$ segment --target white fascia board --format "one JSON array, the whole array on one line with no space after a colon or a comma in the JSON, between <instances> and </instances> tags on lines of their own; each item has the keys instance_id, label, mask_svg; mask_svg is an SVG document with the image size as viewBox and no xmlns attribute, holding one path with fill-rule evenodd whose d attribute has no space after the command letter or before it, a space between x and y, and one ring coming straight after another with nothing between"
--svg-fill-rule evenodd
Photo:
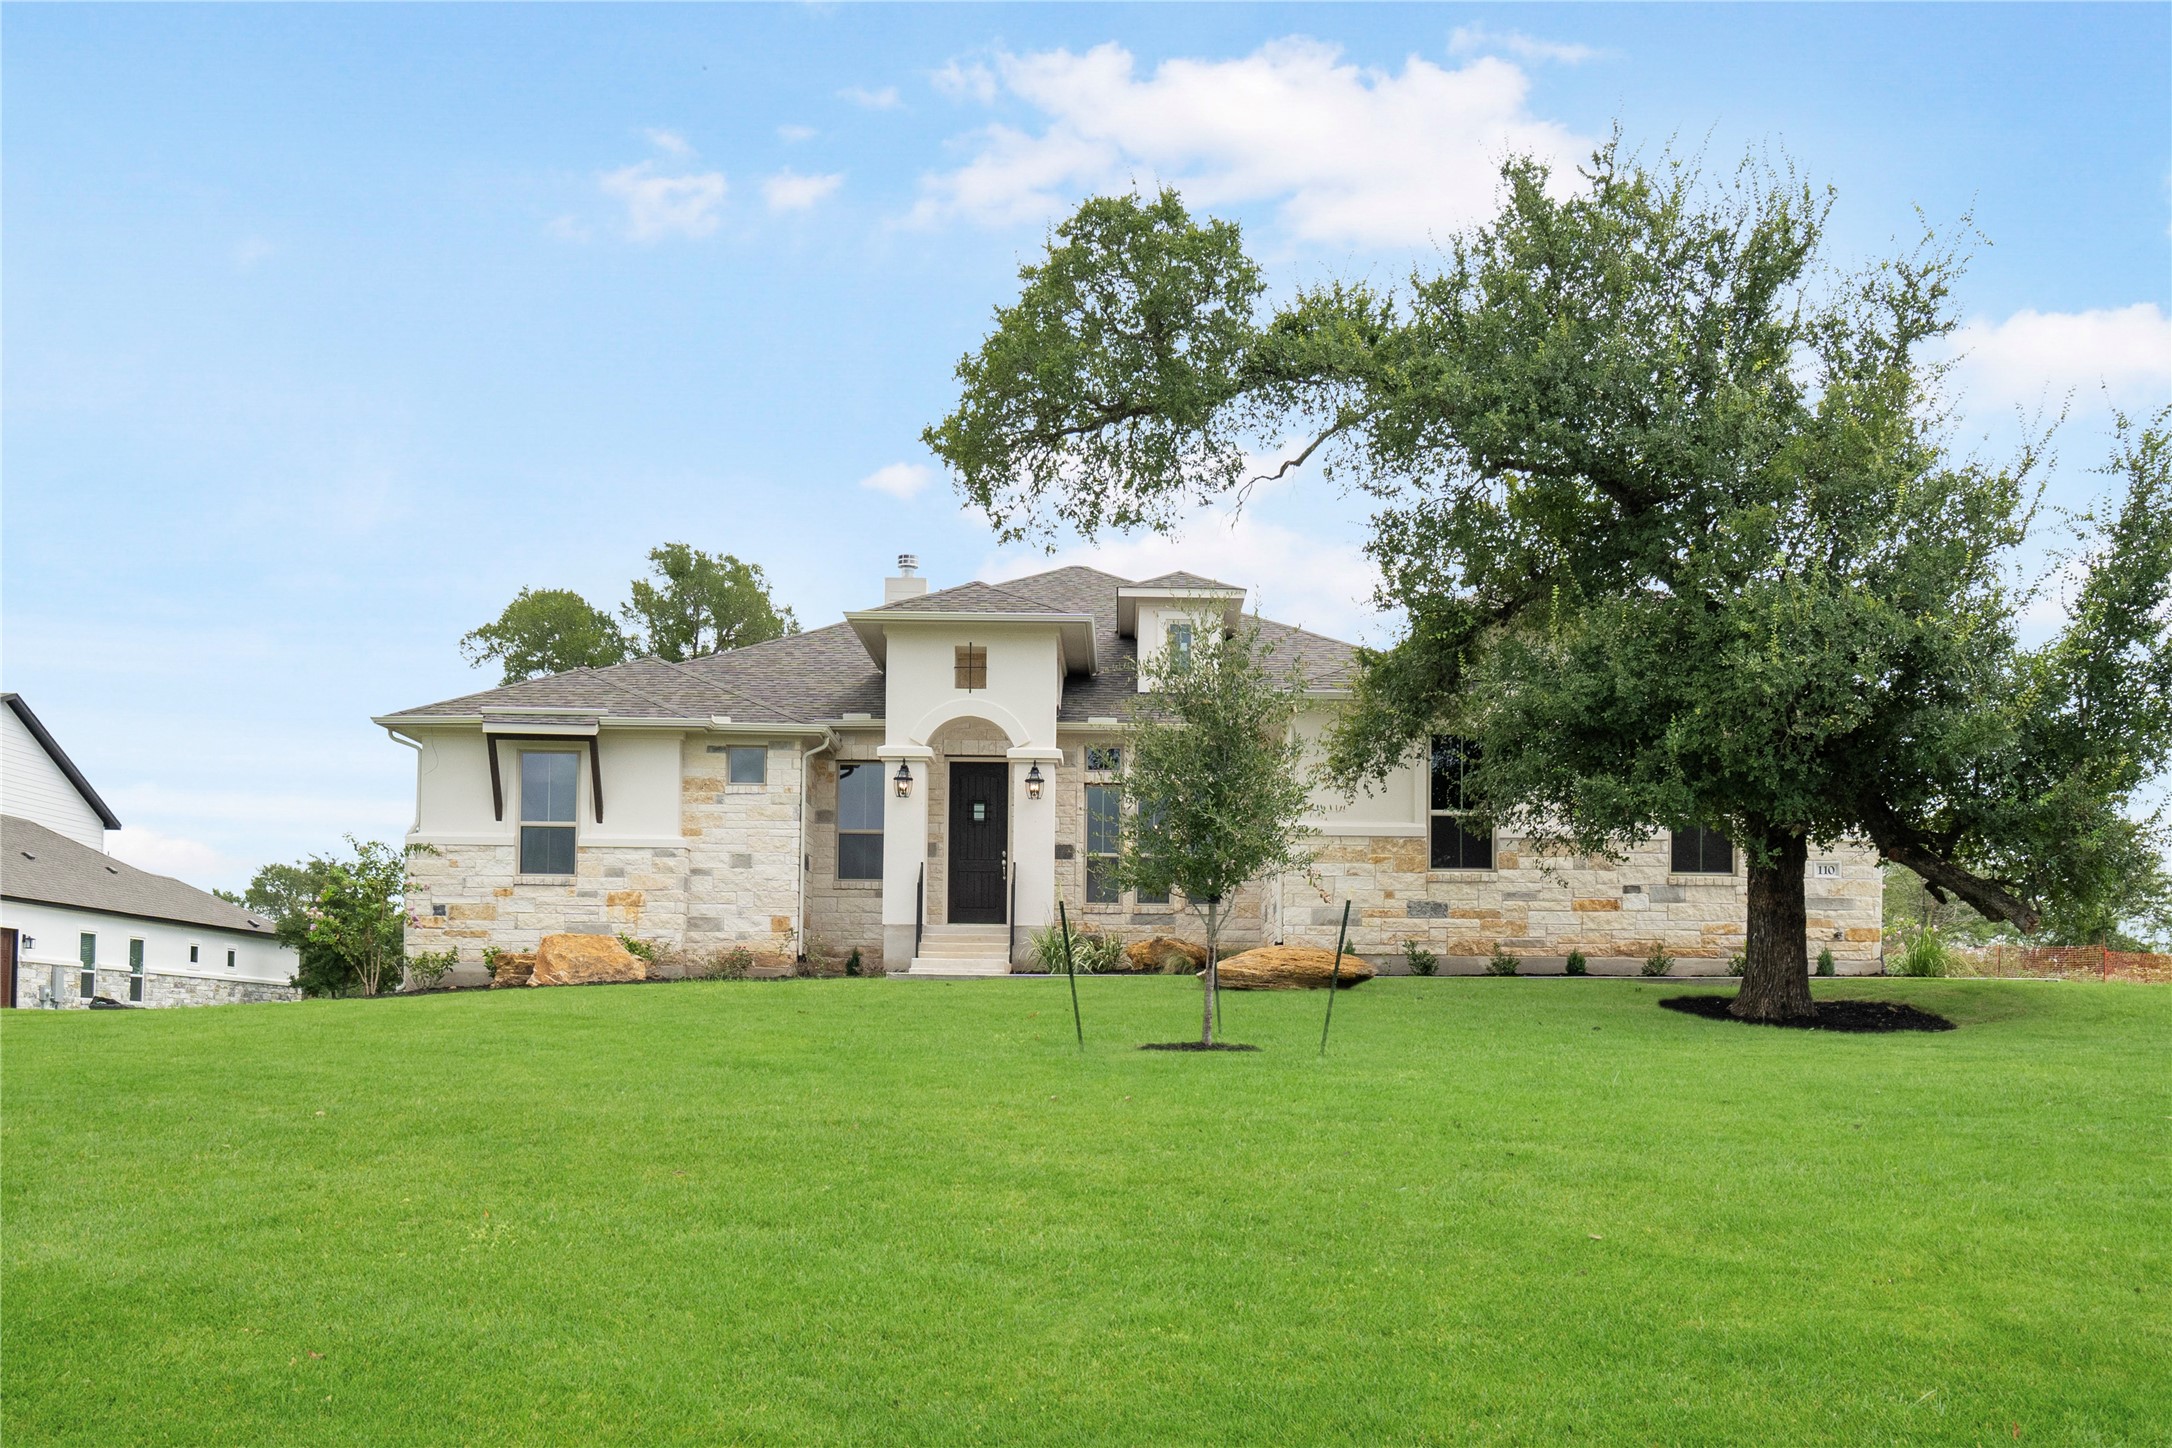
<instances>
[{"instance_id":1,"label":"white fascia board","mask_svg":"<svg viewBox=\"0 0 2172 1448\"><path fill-rule=\"evenodd\" d=\"M597 710L579 711L598 720L597 726L576 726L541 723L516 723L477 715L457 716L389 716L371 719L374 724L400 733L416 728L464 727L488 729L492 732L561 733L571 737L583 737L598 733L599 729L734 732L770 734L820 734L826 731L822 724L802 721L784 722L738 721L728 716L671 717L598 715Z\"/></svg>"},{"instance_id":2,"label":"white fascia board","mask_svg":"<svg viewBox=\"0 0 2172 1448\"><path fill-rule=\"evenodd\" d=\"M1234 628L1240 620L1246 591L1238 588L1214 589L1159 587L1120 587L1116 590L1117 606L1117 632L1120 637L1135 637L1138 603L1148 600L1157 601L1220 603L1225 627Z\"/></svg>"}]
</instances>

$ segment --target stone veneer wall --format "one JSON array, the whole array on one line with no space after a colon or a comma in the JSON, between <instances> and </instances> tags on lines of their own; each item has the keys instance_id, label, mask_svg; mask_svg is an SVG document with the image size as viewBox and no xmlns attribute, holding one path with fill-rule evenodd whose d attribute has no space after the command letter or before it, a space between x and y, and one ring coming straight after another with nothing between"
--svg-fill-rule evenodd
<instances>
[{"instance_id":1,"label":"stone veneer wall","mask_svg":"<svg viewBox=\"0 0 2172 1448\"><path fill-rule=\"evenodd\" d=\"M840 880L837 876L837 801L839 761L866 762L880 768L875 753L882 739L879 732L840 733L837 749L814 758L810 783L812 815L808 832L808 931L812 947L841 957L858 948L864 965L871 970L882 966L882 880Z\"/></svg>"},{"instance_id":2,"label":"stone veneer wall","mask_svg":"<svg viewBox=\"0 0 2172 1448\"><path fill-rule=\"evenodd\" d=\"M637 846L577 843L574 877L522 877L515 843L450 845L409 858L407 945L410 952L456 948L459 958L454 978L470 984L484 977L483 950L531 951L546 933L626 934L703 952L741 944L755 950L794 951L801 752L793 740L769 741L765 784L731 785L723 745L712 736L693 735L681 747L681 845Z\"/></svg>"},{"instance_id":3,"label":"stone veneer wall","mask_svg":"<svg viewBox=\"0 0 2172 1448\"><path fill-rule=\"evenodd\" d=\"M286 984L146 971L144 1001L129 1002L130 971L101 967L96 970L94 992L119 1002L160 1008L291 1001L301 999L299 990ZM38 1004L40 989L49 989L54 974L50 965L18 962L16 1001L29 1007ZM70 966L63 971L66 992L51 1004L63 1009L88 1009L91 1003L77 993L78 970Z\"/></svg>"}]
</instances>

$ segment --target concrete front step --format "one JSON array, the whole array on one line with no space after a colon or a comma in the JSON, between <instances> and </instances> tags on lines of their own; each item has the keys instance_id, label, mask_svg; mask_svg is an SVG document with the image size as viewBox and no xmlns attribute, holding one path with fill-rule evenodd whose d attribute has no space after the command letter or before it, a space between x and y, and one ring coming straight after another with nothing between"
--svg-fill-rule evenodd
<instances>
[{"instance_id":1,"label":"concrete front step","mask_svg":"<svg viewBox=\"0 0 2172 1448\"><path fill-rule=\"evenodd\" d=\"M913 957L909 970L900 978L987 978L1007 976L1011 973L1010 961L1000 956L922 956Z\"/></svg>"}]
</instances>

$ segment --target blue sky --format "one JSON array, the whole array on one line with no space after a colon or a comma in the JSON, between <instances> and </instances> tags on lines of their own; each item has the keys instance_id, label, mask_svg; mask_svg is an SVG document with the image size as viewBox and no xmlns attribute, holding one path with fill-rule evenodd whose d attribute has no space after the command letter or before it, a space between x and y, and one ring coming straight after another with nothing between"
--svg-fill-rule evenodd
<instances>
[{"instance_id":1,"label":"blue sky","mask_svg":"<svg viewBox=\"0 0 2172 1448\"><path fill-rule=\"evenodd\" d=\"M115 852L204 884L241 884L256 864L334 847L343 832L396 839L411 813L411 760L368 716L489 685L455 647L522 585L572 587L616 603L651 545L673 539L759 561L808 625L874 601L895 553L915 550L937 586L1045 567L962 512L914 438L953 403L950 367L978 338L1049 219L1089 192L1164 177L1196 204L1239 219L1279 285L1352 272L1389 282L1486 209L1493 163L1507 146L1573 158L1618 120L1633 144L1699 147L1721 164L1768 145L1839 189L1833 255L1857 260L1969 213L1987 240L1963 286L1962 440L2010 446L2017 411L2072 399L2053 496L2085 499L2107 440L2107 400L2143 410L2172 396L2172 10L2163 6L625 7L44 7L2 11L0 329L0 662L125 819ZM1185 563L1257 589L1273 617L1371 639L1362 505L1300 475L1231 520L1203 514L1181 541L1105 539L1099 559L1118 571Z\"/></svg>"}]
</instances>

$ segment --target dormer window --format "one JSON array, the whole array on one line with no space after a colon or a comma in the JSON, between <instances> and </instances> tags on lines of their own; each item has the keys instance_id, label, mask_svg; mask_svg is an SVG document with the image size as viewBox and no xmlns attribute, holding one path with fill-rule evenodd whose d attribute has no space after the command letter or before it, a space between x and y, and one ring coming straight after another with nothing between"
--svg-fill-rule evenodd
<instances>
[{"instance_id":1,"label":"dormer window","mask_svg":"<svg viewBox=\"0 0 2172 1448\"><path fill-rule=\"evenodd\" d=\"M1190 664L1194 632L1193 625L1188 623L1170 623L1167 628L1167 644L1170 668L1181 671L1188 668Z\"/></svg>"},{"instance_id":2,"label":"dormer window","mask_svg":"<svg viewBox=\"0 0 2172 1448\"><path fill-rule=\"evenodd\" d=\"M981 690L987 688L987 651L985 646L968 644L955 647L954 662L955 688L964 691Z\"/></svg>"}]
</instances>

